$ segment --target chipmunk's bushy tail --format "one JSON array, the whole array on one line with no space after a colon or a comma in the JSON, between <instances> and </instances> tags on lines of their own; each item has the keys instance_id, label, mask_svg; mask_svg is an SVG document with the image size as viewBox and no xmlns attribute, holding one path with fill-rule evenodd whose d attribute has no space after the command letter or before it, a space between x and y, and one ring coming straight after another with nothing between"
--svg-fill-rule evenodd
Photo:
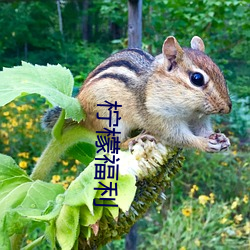
<instances>
[{"instance_id":1,"label":"chipmunk's bushy tail","mask_svg":"<svg viewBox=\"0 0 250 250\"><path fill-rule=\"evenodd\" d=\"M46 130L51 130L53 128L57 121L61 113L62 109L60 107L56 106L56 107L49 109L46 111L45 111L44 115L41 120L42 128Z\"/></svg>"}]
</instances>

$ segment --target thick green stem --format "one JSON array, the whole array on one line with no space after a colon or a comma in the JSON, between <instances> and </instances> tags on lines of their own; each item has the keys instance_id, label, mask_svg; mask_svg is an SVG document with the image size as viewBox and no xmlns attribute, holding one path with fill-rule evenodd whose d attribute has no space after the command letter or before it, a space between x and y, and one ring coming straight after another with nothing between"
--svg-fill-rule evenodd
<instances>
[{"instance_id":1,"label":"thick green stem","mask_svg":"<svg viewBox=\"0 0 250 250\"><path fill-rule=\"evenodd\" d=\"M63 153L71 146L78 142L84 142L94 144L96 140L96 133L93 132L79 125L75 125L63 130L63 135L55 137L51 139L38 161L30 177L34 180L40 179L41 180L45 180L48 178L49 174L60 158ZM26 228L23 230L23 234L16 234L12 236L11 241L11 249L16 250L20 249L21 245L23 239L25 234Z\"/></svg>"},{"instance_id":2,"label":"thick green stem","mask_svg":"<svg viewBox=\"0 0 250 250\"><path fill-rule=\"evenodd\" d=\"M30 177L34 180L40 179L45 181L49 174L63 153L71 146L78 142L84 142L94 144L96 140L96 133L93 132L79 125L75 125L64 130L60 138L52 138L44 151L38 161Z\"/></svg>"}]
</instances>

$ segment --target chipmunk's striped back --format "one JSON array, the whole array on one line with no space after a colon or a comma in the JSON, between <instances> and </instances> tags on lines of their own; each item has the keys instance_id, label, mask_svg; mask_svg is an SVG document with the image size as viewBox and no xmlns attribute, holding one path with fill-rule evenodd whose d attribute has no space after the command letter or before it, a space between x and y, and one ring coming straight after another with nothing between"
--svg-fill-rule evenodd
<instances>
[{"instance_id":1,"label":"chipmunk's striped back","mask_svg":"<svg viewBox=\"0 0 250 250\"><path fill-rule=\"evenodd\" d=\"M108 58L91 72L87 78L84 84L85 85L91 84L92 82L96 82L107 78L117 80L123 83L127 86L133 86L134 81L137 77L142 75L148 72L153 61L154 61L154 57L146 52L139 49L126 49L114 54Z\"/></svg>"}]
</instances>

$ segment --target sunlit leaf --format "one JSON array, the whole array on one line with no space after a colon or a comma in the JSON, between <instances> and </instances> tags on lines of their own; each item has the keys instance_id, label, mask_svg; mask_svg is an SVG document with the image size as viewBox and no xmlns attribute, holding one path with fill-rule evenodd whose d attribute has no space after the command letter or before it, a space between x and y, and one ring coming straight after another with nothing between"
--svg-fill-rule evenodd
<instances>
[{"instance_id":1,"label":"sunlit leaf","mask_svg":"<svg viewBox=\"0 0 250 250\"><path fill-rule=\"evenodd\" d=\"M72 95L74 80L70 71L64 67L60 65L50 65L44 66L34 65L24 62L23 61L21 66L17 66L13 68L4 68L2 72L0 72L0 107L12 101L17 97L29 94L35 93L40 95L46 98L48 102L54 106L58 106L65 109L66 114L66 118L71 118L74 120L79 121L83 119L84 117L83 111L80 104L76 98L71 97Z\"/></svg>"}]
</instances>

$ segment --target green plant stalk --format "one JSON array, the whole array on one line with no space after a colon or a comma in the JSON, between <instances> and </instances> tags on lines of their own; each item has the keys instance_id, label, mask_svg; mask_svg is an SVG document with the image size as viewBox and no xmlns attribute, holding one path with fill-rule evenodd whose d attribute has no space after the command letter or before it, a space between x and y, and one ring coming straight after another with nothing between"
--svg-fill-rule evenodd
<instances>
[{"instance_id":1,"label":"green plant stalk","mask_svg":"<svg viewBox=\"0 0 250 250\"><path fill-rule=\"evenodd\" d=\"M48 178L49 174L63 153L71 146L77 143L82 141L87 143L94 144L96 140L96 133L93 132L85 128L80 125L75 125L64 129L62 134L60 138L52 138L43 152L37 163L34 168L30 177L34 180L45 180Z\"/></svg>"},{"instance_id":2,"label":"green plant stalk","mask_svg":"<svg viewBox=\"0 0 250 250\"><path fill-rule=\"evenodd\" d=\"M85 128L80 125L75 125L64 129L61 136L53 137L46 147L34 168L32 173L30 177L34 180L45 180L48 178L49 174L61 156L68 148L76 143L83 141L87 143L94 144L96 140L96 133L93 132ZM16 234L12 236L11 241L11 247L13 250L17 250L21 248L22 240L25 234L26 229L25 228L22 234Z\"/></svg>"}]
</instances>

